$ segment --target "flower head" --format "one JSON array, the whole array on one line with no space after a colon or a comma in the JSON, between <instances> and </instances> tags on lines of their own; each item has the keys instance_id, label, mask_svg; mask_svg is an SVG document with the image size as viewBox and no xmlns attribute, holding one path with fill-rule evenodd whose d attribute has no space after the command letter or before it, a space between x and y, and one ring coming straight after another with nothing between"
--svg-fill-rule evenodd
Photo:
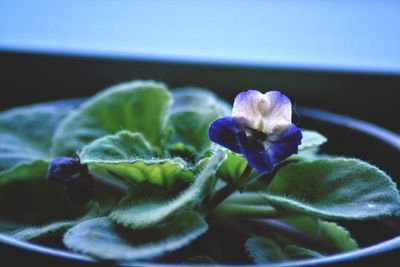
<instances>
[{"instance_id":1,"label":"flower head","mask_svg":"<svg viewBox=\"0 0 400 267\"><path fill-rule=\"evenodd\" d=\"M254 90L249 90L239 94L235 99L231 116L218 119L211 124L209 130L209 137L212 141L221 145L235 152L243 155L247 160L249 165L254 168L260 173L271 172L276 164L293 154L297 153L302 137L301 130L291 123L292 109L290 100L284 95L277 91L271 91L264 94Z\"/></svg>"}]
</instances>

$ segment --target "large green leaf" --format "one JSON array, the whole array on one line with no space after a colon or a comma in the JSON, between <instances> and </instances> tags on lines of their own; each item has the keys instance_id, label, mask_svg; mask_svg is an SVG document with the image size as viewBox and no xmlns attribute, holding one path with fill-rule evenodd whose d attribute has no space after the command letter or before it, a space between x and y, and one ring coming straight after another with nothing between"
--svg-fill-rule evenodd
<instances>
[{"instance_id":1,"label":"large green leaf","mask_svg":"<svg viewBox=\"0 0 400 267\"><path fill-rule=\"evenodd\" d=\"M121 131L114 135L107 135L94 141L88 145L84 147L79 155L82 163L87 164L96 171L100 171L106 175L110 175L110 172L114 174L136 182L148 181L154 184L163 185L169 187L174 184L176 178L186 176L178 176L175 174L186 166L185 162L178 158L159 158L155 157L156 153L152 151L151 145L146 140L141 133L131 133L127 131Z\"/></svg>"},{"instance_id":2,"label":"large green leaf","mask_svg":"<svg viewBox=\"0 0 400 267\"><path fill-rule=\"evenodd\" d=\"M348 231L344 228L333 222L329 222L314 218L311 217L299 216L287 218L282 220L286 224L290 225L311 237L315 238L319 240L336 251L341 252L354 250L358 248L357 242L353 239ZM320 252L324 253L329 251L320 250Z\"/></svg>"},{"instance_id":3,"label":"large green leaf","mask_svg":"<svg viewBox=\"0 0 400 267\"><path fill-rule=\"evenodd\" d=\"M79 224L68 231L64 237L64 243L69 249L83 253L93 257L107 260L128 261L152 258L157 257L181 248L187 245L207 231L208 227L203 218L197 213L192 211L187 211L176 216L169 221L146 230L139 230L121 229L114 225L109 218L102 217L85 221Z\"/></svg>"},{"instance_id":4,"label":"large green leaf","mask_svg":"<svg viewBox=\"0 0 400 267\"><path fill-rule=\"evenodd\" d=\"M149 142L154 145L158 145L168 116L170 105L170 96L163 84L151 82L131 82L114 86L100 93L86 102L78 109L65 118L58 127L53 138L53 146L52 150L54 155L71 155L75 152L81 149L90 142L107 134L113 134L123 130L142 133Z\"/></svg>"},{"instance_id":5,"label":"large green leaf","mask_svg":"<svg viewBox=\"0 0 400 267\"><path fill-rule=\"evenodd\" d=\"M342 219L363 219L391 215L399 211L400 203L400 197L395 185L391 179L383 172L377 168L369 164L356 159L332 158L328 159L323 159L310 162L302 162L290 164L282 168L276 175L272 182L268 191L262 194L271 205L306 214L323 218Z\"/></svg>"},{"instance_id":6,"label":"large green leaf","mask_svg":"<svg viewBox=\"0 0 400 267\"><path fill-rule=\"evenodd\" d=\"M223 152L218 151L206 161L208 162L199 168L201 169L197 174L193 183L185 190L176 196L172 196L169 192L158 194L151 194L146 197L142 197L142 195L131 194L121 202L120 207L114 210L110 216L117 223L135 229L147 228L156 225L177 213L185 209L189 209L202 201L209 193L214 184L215 178L215 173L225 156Z\"/></svg>"},{"instance_id":7,"label":"large green leaf","mask_svg":"<svg viewBox=\"0 0 400 267\"><path fill-rule=\"evenodd\" d=\"M211 143L208 137L208 129L210 124L219 117L227 116L229 112L229 105L217 98L214 94L207 90L199 88L185 88L172 91L174 102L171 110L171 114L168 121L168 126L170 133L165 139L164 142L166 147L173 151L177 149L177 144L182 144L186 146L188 151L201 151L209 147Z\"/></svg>"},{"instance_id":8,"label":"large green leaf","mask_svg":"<svg viewBox=\"0 0 400 267\"><path fill-rule=\"evenodd\" d=\"M60 121L75 105L71 102L56 102L54 103L46 103L16 108L0 113L0 176L5 177L4 171L20 164L27 164L39 160L50 160L51 137L56 127Z\"/></svg>"},{"instance_id":9,"label":"large green leaf","mask_svg":"<svg viewBox=\"0 0 400 267\"><path fill-rule=\"evenodd\" d=\"M221 116L228 116L231 111L231 106L227 103L219 98L213 93L207 89L196 87L185 87L183 88L179 88L172 90L172 93L174 101L172 108L173 113L174 112L182 110L189 110L201 112L206 112L211 109L212 110Z\"/></svg>"},{"instance_id":10,"label":"large green leaf","mask_svg":"<svg viewBox=\"0 0 400 267\"><path fill-rule=\"evenodd\" d=\"M41 224L60 219L68 219L81 215L84 208L73 205L66 196L65 189L58 185L49 183L44 180L47 172L48 164L51 159L50 152L52 134L60 120L77 104L72 101L63 101L61 102L46 103L17 108L0 113L0 213L2 218L21 225L32 225Z\"/></svg>"}]
</instances>

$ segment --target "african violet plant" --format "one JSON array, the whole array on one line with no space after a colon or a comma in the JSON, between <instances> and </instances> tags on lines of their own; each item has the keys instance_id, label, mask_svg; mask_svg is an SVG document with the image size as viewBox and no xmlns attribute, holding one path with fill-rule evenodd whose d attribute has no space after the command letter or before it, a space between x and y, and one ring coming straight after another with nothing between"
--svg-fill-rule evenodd
<instances>
[{"instance_id":1,"label":"african violet plant","mask_svg":"<svg viewBox=\"0 0 400 267\"><path fill-rule=\"evenodd\" d=\"M168 91L164 84L152 82L131 82L112 87L77 106L76 101L69 101L41 104L13 109L0 114L0 200L1 224L4 231L19 239L49 245L58 246L102 260L125 262L148 260L191 262L233 262L232 240L247 256L247 260L257 263L284 261L301 258L316 257L357 249L358 245L346 229L329 220L359 220L398 215L400 200L395 184L383 171L358 159L337 157L318 154L318 148L328 140L316 131L301 130L291 122L292 108L290 100L280 92L274 91L263 94L253 90L239 93L232 107L205 89L191 88Z\"/></svg>"}]
</instances>

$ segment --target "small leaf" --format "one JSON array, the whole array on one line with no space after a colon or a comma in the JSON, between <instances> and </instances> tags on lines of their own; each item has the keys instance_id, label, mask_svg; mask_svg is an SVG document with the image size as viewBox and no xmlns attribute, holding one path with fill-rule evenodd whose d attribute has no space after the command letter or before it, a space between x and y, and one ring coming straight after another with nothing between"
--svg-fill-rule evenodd
<instances>
[{"instance_id":1,"label":"small leaf","mask_svg":"<svg viewBox=\"0 0 400 267\"><path fill-rule=\"evenodd\" d=\"M81 149L90 142L107 134L113 134L123 130L142 133L146 139L154 145L159 144L169 111L170 103L170 96L163 84L151 82L131 82L114 86L100 93L86 102L78 109L70 114L61 122L54 135L53 140L53 155L68 156Z\"/></svg>"},{"instance_id":2,"label":"small leaf","mask_svg":"<svg viewBox=\"0 0 400 267\"><path fill-rule=\"evenodd\" d=\"M167 125L171 132L170 135L165 138L164 143L169 150L174 149L178 143L193 148L198 151L202 151L208 148L211 143L208 137L208 128L211 123L218 118L228 115L229 111L229 106L224 102L218 99L214 94L207 90L198 88L186 88L172 91L174 101L169 119Z\"/></svg>"},{"instance_id":3,"label":"small leaf","mask_svg":"<svg viewBox=\"0 0 400 267\"><path fill-rule=\"evenodd\" d=\"M272 240L264 237L255 236L255 237L250 238L246 241L245 246L248 255L252 258L255 263L259 264L277 262L283 261L287 260L286 256L282 250L279 245Z\"/></svg>"},{"instance_id":4,"label":"small leaf","mask_svg":"<svg viewBox=\"0 0 400 267\"><path fill-rule=\"evenodd\" d=\"M281 220L285 223L303 232L309 236L313 237L323 242L328 246L339 252L351 251L357 249L358 245L356 241L352 238L349 232L344 228L335 223L329 222L314 218L310 217L300 216L292 217ZM326 251L321 250L320 252L325 253Z\"/></svg>"},{"instance_id":5,"label":"small leaf","mask_svg":"<svg viewBox=\"0 0 400 267\"><path fill-rule=\"evenodd\" d=\"M218 170L217 175L217 177L229 182L233 181L237 179L242 175L246 168L247 164L247 160L240 155L230 151L226 149L220 148L227 156L225 160L223 162ZM252 172L256 173L254 170Z\"/></svg>"},{"instance_id":6,"label":"small leaf","mask_svg":"<svg viewBox=\"0 0 400 267\"><path fill-rule=\"evenodd\" d=\"M50 236L58 236L62 234L68 229L73 226L78 222L77 220L74 220L70 221L62 221L53 223L39 227L28 227L23 229L19 229L13 233L12 232L12 237L13 237L20 240L28 241L37 242L41 240Z\"/></svg>"},{"instance_id":7,"label":"small leaf","mask_svg":"<svg viewBox=\"0 0 400 267\"><path fill-rule=\"evenodd\" d=\"M383 172L377 168L369 164L355 159L332 158L306 162L302 162L290 164L282 168L276 175L272 182L268 192L262 194L271 205L309 215L323 218L340 219L363 219L391 215L398 211L400 206L400 197L395 185L390 178Z\"/></svg>"},{"instance_id":8,"label":"small leaf","mask_svg":"<svg viewBox=\"0 0 400 267\"><path fill-rule=\"evenodd\" d=\"M226 158L223 162L218 170L217 175L217 177L222 179L226 181L227 182L235 181L237 179L241 177L245 170L247 165L247 161L244 157L240 155L230 151L224 148L218 148L221 149L227 156ZM256 170L254 169L250 172L249 176L254 176L258 174Z\"/></svg>"},{"instance_id":9,"label":"small leaf","mask_svg":"<svg viewBox=\"0 0 400 267\"><path fill-rule=\"evenodd\" d=\"M291 259L296 259L315 258L320 258L325 256L321 254L313 250L312 250L294 245L289 245L285 247L283 251L286 256Z\"/></svg>"},{"instance_id":10,"label":"small leaf","mask_svg":"<svg viewBox=\"0 0 400 267\"><path fill-rule=\"evenodd\" d=\"M68 231L64 237L64 243L69 249L83 253L93 257L106 260L129 261L141 259L147 259L157 257L181 248L187 245L207 231L208 227L203 218L197 212L189 211L180 214L176 216L169 221L147 230L123 230L115 226L109 218L102 217L85 221L77 225Z\"/></svg>"},{"instance_id":11,"label":"small leaf","mask_svg":"<svg viewBox=\"0 0 400 267\"><path fill-rule=\"evenodd\" d=\"M298 150L300 151L296 154L291 155L287 160L290 161L313 161L322 158L319 154L318 156L319 148L317 147L313 148L309 148L309 149Z\"/></svg>"},{"instance_id":12,"label":"small leaf","mask_svg":"<svg viewBox=\"0 0 400 267\"><path fill-rule=\"evenodd\" d=\"M114 135L107 135L94 141L88 145L84 147L79 156L82 163L87 164L93 169L107 176L111 173L136 182L148 181L154 184L170 186L173 185L177 177L187 177L185 176L175 176L177 172L185 167L185 162L178 158L155 158L150 145L140 133L131 133L127 131L121 131Z\"/></svg>"},{"instance_id":13,"label":"small leaf","mask_svg":"<svg viewBox=\"0 0 400 267\"><path fill-rule=\"evenodd\" d=\"M303 137L301 141L301 145L299 147L299 151L318 147L325 143L327 140L327 138L321 134L315 131L306 130L302 130L302 133Z\"/></svg>"},{"instance_id":14,"label":"small leaf","mask_svg":"<svg viewBox=\"0 0 400 267\"><path fill-rule=\"evenodd\" d=\"M151 196L143 198L139 196L130 195L122 201L120 207L114 210L110 215L114 222L135 229L147 228L156 225L177 213L185 209L189 209L201 202L209 193L214 184L215 178L215 173L225 156L223 152L218 151L210 158L209 158L206 164L196 176L194 182L185 190L175 197L171 197L170 195L160 194L155 196Z\"/></svg>"},{"instance_id":15,"label":"small leaf","mask_svg":"<svg viewBox=\"0 0 400 267\"><path fill-rule=\"evenodd\" d=\"M323 257L323 255L313 250L308 249L303 247L291 244L285 246L274 241L274 240L264 237L259 236L255 236L247 240L246 245L245 243L246 250L249 255L253 260L257 264L277 262L281 262L291 260L309 258L316 258Z\"/></svg>"}]
</instances>

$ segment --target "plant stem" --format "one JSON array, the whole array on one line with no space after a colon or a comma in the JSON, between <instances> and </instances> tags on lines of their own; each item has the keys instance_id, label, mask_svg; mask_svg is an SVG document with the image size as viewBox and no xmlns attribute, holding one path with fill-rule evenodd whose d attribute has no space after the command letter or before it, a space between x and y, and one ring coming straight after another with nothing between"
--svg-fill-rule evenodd
<instances>
[{"instance_id":1,"label":"plant stem","mask_svg":"<svg viewBox=\"0 0 400 267\"><path fill-rule=\"evenodd\" d=\"M230 218L279 218L284 215L278 210L268 205L254 205L250 204L230 203L225 203L225 202L215 207L212 213L216 213Z\"/></svg>"},{"instance_id":2,"label":"plant stem","mask_svg":"<svg viewBox=\"0 0 400 267\"><path fill-rule=\"evenodd\" d=\"M95 181L95 183L97 190L106 191L111 192L109 193L118 197L123 197L126 193L128 189L129 186L127 184L117 180L95 174L92 174L93 177Z\"/></svg>"},{"instance_id":3,"label":"plant stem","mask_svg":"<svg viewBox=\"0 0 400 267\"><path fill-rule=\"evenodd\" d=\"M206 203L205 208L206 213L207 213L211 211L228 197L234 192L250 178L250 174L252 170L252 168L247 164L245 169L241 176L237 179L233 181L232 181L226 185L214 194L210 200Z\"/></svg>"},{"instance_id":4,"label":"plant stem","mask_svg":"<svg viewBox=\"0 0 400 267\"><path fill-rule=\"evenodd\" d=\"M210 224L214 225L220 230L230 235L230 236L234 236L242 242L244 242L249 238L255 235L245 227L242 225L225 217L218 214L212 213L207 218L210 223Z\"/></svg>"}]
</instances>

